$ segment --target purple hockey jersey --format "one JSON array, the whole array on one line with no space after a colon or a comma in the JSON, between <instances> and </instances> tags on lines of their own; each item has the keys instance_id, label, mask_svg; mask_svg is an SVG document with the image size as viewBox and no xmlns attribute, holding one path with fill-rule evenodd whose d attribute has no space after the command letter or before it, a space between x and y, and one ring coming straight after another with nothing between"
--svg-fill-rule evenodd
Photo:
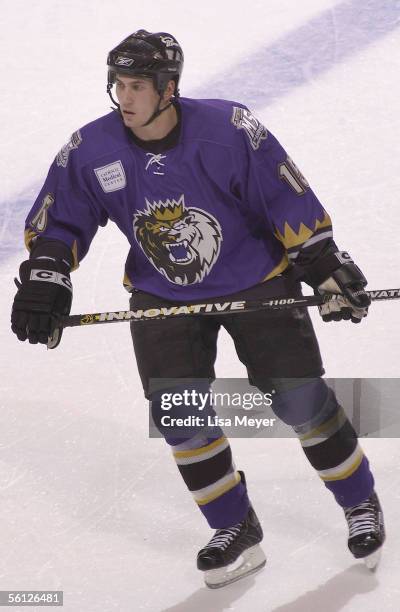
<instances>
[{"instance_id":1,"label":"purple hockey jersey","mask_svg":"<svg viewBox=\"0 0 400 612\"><path fill-rule=\"evenodd\" d=\"M124 284L173 300L194 300L228 294L247 288L279 274L308 246L331 237L332 231L330 218L295 165L275 138L243 105L223 100L199 100L179 98L181 113L181 129L178 145L159 154L150 153L133 143L118 112L113 111L78 130L58 154L51 167L43 187L27 218L25 234L27 247L38 236L59 240L71 247L76 267L87 252L99 226L104 226L110 218L128 238L130 248L126 262Z\"/></svg>"}]
</instances>

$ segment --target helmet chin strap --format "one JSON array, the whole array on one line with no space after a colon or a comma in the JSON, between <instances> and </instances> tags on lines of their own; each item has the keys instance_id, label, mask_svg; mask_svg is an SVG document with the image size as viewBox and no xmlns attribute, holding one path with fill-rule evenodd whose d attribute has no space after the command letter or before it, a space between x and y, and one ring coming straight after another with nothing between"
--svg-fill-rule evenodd
<instances>
[{"instance_id":1,"label":"helmet chin strap","mask_svg":"<svg viewBox=\"0 0 400 612\"><path fill-rule=\"evenodd\" d=\"M107 87L107 92L112 102L116 107L116 109L114 108L111 109L114 110L118 110L119 113L120 111L120 107L119 103L115 100L112 94L112 88L111 84L108 84Z\"/></svg>"},{"instance_id":2,"label":"helmet chin strap","mask_svg":"<svg viewBox=\"0 0 400 612\"><path fill-rule=\"evenodd\" d=\"M146 123L142 125L142 127L146 127L147 126L155 120L160 114L166 110L171 106L172 106L172 102L170 101L164 108L160 109L160 105L162 101L162 97L160 94L160 99L153 113Z\"/></svg>"}]
</instances>

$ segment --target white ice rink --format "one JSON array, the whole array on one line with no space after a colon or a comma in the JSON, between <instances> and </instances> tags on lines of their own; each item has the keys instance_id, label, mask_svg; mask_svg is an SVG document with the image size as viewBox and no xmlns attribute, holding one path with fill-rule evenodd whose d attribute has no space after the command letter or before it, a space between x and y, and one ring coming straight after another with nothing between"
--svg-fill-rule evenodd
<instances>
[{"instance_id":1,"label":"white ice rink","mask_svg":"<svg viewBox=\"0 0 400 612\"><path fill-rule=\"evenodd\" d=\"M0 272L0 513L1 521L0 590L64 590L65 612L312 612L397 612L400 608L400 451L398 439L363 439L362 444L370 459L385 512L388 536L381 565L374 575L353 559L346 548L346 527L342 513L306 461L296 439L231 440L237 465L246 471L251 497L264 526L267 566L260 574L215 592L206 589L195 566L195 555L211 534L187 491L163 440L148 439L147 410L136 370L128 324L66 330L57 351L18 342L8 327L17 266L25 256L22 236L24 218L55 155L76 128L109 111L105 63L108 50L137 28L172 31L186 51L181 95L236 99L248 104L288 150L333 218L337 245L349 251L367 276L370 288L400 287L400 170L399 76L400 72L400 0L272 0L184 2L180 0L129 1L111 0L2 0L0 14L2 81L1 95ZM324 324L316 312L312 312L328 377L399 377L400 334L399 325L400 301L377 303L362 324ZM112 225L99 231L85 260L74 274L74 312L126 309L128 297L120 282L128 244ZM245 376L228 336L220 335L217 376Z\"/></svg>"}]
</instances>

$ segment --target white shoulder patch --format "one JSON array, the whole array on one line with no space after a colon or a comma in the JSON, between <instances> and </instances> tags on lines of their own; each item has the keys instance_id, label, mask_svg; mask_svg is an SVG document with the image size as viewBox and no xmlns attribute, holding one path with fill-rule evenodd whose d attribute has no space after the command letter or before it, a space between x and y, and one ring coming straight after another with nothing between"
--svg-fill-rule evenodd
<instances>
[{"instance_id":1,"label":"white shoulder patch","mask_svg":"<svg viewBox=\"0 0 400 612\"><path fill-rule=\"evenodd\" d=\"M237 129L244 129L250 141L253 150L257 150L262 142L261 141L266 139L268 135L268 131L252 114L249 110L239 107L234 106L231 121Z\"/></svg>"},{"instance_id":2,"label":"white shoulder patch","mask_svg":"<svg viewBox=\"0 0 400 612\"><path fill-rule=\"evenodd\" d=\"M76 130L72 135L69 141L64 145L56 156L56 160L57 166L66 168L69 158L70 152L74 149L78 148L78 147L82 142L82 138L81 134L79 130Z\"/></svg>"}]
</instances>

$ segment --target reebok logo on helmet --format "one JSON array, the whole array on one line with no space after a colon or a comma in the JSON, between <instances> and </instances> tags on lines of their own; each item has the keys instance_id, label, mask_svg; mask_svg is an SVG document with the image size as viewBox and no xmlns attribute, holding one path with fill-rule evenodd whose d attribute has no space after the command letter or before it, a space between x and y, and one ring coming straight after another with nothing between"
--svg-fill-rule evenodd
<instances>
[{"instance_id":1,"label":"reebok logo on helmet","mask_svg":"<svg viewBox=\"0 0 400 612\"><path fill-rule=\"evenodd\" d=\"M130 66L134 63L134 59L121 56L120 56L115 60L115 64L117 65L124 66Z\"/></svg>"}]
</instances>

